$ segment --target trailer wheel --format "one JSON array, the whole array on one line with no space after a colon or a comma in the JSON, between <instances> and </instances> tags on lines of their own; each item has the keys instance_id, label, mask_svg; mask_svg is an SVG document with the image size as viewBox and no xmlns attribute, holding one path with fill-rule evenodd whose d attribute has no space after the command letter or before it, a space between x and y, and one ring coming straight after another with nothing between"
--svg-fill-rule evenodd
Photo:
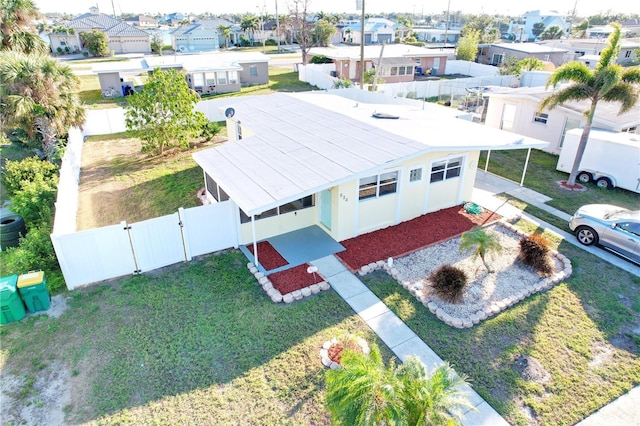
<instances>
[{"instance_id":1,"label":"trailer wheel","mask_svg":"<svg viewBox=\"0 0 640 426\"><path fill-rule=\"evenodd\" d=\"M605 189L611 189L613 185L610 179L606 177L601 177L596 181L596 185L600 188Z\"/></svg>"},{"instance_id":2,"label":"trailer wheel","mask_svg":"<svg viewBox=\"0 0 640 426\"><path fill-rule=\"evenodd\" d=\"M592 182L593 177L592 177L591 173L583 171L577 175L577 180L582 183L588 183Z\"/></svg>"}]
</instances>

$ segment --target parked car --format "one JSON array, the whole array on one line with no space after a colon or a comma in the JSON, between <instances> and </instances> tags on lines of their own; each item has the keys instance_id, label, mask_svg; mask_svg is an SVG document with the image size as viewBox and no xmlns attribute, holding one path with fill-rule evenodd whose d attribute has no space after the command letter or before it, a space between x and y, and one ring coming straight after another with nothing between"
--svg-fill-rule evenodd
<instances>
[{"instance_id":1,"label":"parked car","mask_svg":"<svg viewBox=\"0 0 640 426\"><path fill-rule=\"evenodd\" d=\"M580 207L571 218L569 224L570 229L574 232L579 242L584 245L598 244L635 262L640 264L640 210L634 211L608 204L592 204Z\"/></svg>"}]
</instances>

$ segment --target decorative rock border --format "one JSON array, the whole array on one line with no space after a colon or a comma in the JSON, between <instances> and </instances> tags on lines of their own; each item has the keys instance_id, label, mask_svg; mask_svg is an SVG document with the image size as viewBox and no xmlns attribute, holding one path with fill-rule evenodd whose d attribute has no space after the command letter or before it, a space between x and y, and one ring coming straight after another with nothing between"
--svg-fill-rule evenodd
<instances>
[{"instance_id":1,"label":"decorative rock border","mask_svg":"<svg viewBox=\"0 0 640 426\"><path fill-rule=\"evenodd\" d=\"M247 263L247 267L254 276L259 284L273 302L286 304L291 303L295 300L299 300L317 293L330 289L329 283L325 281L305 287L283 295L273 285L273 284L265 274L259 271L252 262Z\"/></svg>"},{"instance_id":2,"label":"decorative rock border","mask_svg":"<svg viewBox=\"0 0 640 426\"><path fill-rule=\"evenodd\" d=\"M573 272L571 262L567 257L555 250L551 250L551 255L558 259L563 266L561 270L547 277L542 278L538 283L528 286L520 293L492 303L483 310L478 311L466 317L454 317L449 314L439 307L438 303L420 295L415 285L408 283L400 284L441 320L451 326L458 328L470 328L482 321L503 311L531 295L548 289L571 276ZM383 269L392 277L397 280L399 271L393 267L392 258L386 262L382 260L362 266L358 271L359 276L363 276L376 270ZM522 238L530 235L511 224L518 218L512 218L508 220L504 219L498 222L502 226L515 233L518 237Z\"/></svg>"},{"instance_id":3,"label":"decorative rock border","mask_svg":"<svg viewBox=\"0 0 640 426\"><path fill-rule=\"evenodd\" d=\"M322 364L326 367L333 369L343 368L340 364L333 361L329 358L328 353L329 348L335 344L340 342L340 340L336 338L332 338L331 340L324 342L324 343L319 352ZM359 337L355 337L355 341L361 348L363 353L367 356L370 352L370 348L367 342L363 338Z\"/></svg>"}]
</instances>

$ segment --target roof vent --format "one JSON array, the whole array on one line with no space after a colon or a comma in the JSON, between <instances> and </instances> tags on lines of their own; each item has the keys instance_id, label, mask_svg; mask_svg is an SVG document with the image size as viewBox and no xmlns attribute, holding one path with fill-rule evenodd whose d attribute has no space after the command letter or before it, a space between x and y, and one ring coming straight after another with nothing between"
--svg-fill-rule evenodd
<instances>
[{"instance_id":1,"label":"roof vent","mask_svg":"<svg viewBox=\"0 0 640 426\"><path fill-rule=\"evenodd\" d=\"M389 113L379 112L374 112L372 115L372 117L382 119L399 119L399 116L390 114Z\"/></svg>"}]
</instances>

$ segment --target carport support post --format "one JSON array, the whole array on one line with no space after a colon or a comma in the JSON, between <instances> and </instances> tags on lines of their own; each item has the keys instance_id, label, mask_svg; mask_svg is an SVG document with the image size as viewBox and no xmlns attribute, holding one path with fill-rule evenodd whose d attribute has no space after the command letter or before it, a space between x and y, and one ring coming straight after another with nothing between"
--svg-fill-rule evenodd
<instances>
[{"instance_id":1,"label":"carport support post","mask_svg":"<svg viewBox=\"0 0 640 426\"><path fill-rule=\"evenodd\" d=\"M487 173L488 167L491 151L492 150L488 150L485 164L484 172Z\"/></svg>"},{"instance_id":2,"label":"carport support post","mask_svg":"<svg viewBox=\"0 0 640 426\"><path fill-rule=\"evenodd\" d=\"M252 215L251 218L252 230L253 244L254 258L256 266L256 268L260 266L258 257L258 253L256 237L255 222L255 215Z\"/></svg>"},{"instance_id":3,"label":"carport support post","mask_svg":"<svg viewBox=\"0 0 640 426\"><path fill-rule=\"evenodd\" d=\"M522 188L524 181L528 164L530 158L531 148L528 148L527 155L525 162L525 164L523 170L522 177L520 183L520 185Z\"/></svg>"}]
</instances>

